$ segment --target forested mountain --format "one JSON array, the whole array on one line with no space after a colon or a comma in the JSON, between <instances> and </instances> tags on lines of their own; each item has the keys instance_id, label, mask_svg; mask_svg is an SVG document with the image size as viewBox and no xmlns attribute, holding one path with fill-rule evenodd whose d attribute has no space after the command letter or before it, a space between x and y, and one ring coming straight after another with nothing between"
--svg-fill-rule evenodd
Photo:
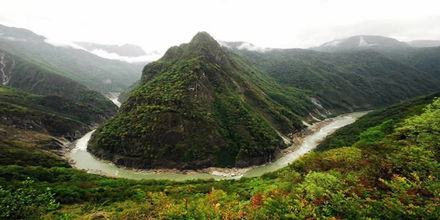
<instances>
[{"instance_id":1,"label":"forested mountain","mask_svg":"<svg viewBox=\"0 0 440 220\"><path fill-rule=\"evenodd\" d=\"M275 152L284 147L279 133L285 135L303 128L302 120L309 120L314 117L324 117L342 112L369 109L399 102L412 97L436 91L440 88L440 81L433 75L397 61L381 53L369 50L358 50L329 53L295 49L273 49L262 52L234 47L223 48L207 34L200 33L190 43L169 49L161 60L145 66L140 84L123 105L119 115L107 122L96 131L89 145L89 150L96 155L121 165L139 168L176 168L187 169L214 166L246 166L270 161Z\"/></svg>"},{"instance_id":2,"label":"forested mountain","mask_svg":"<svg viewBox=\"0 0 440 220\"><path fill-rule=\"evenodd\" d=\"M92 89L100 92L104 94L110 92L119 92L126 88L139 79L142 67L146 63L129 63L121 61L105 59L92 54L86 51L67 46L54 46L44 37L25 29L9 27L0 25L0 49L5 52L23 59L40 67L51 70L57 74L74 80Z\"/></svg>"},{"instance_id":3,"label":"forested mountain","mask_svg":"<svg viewBox=\"0 0 440 220\"><path fill-rule=\"evenodd\" d=\"M336 55L340 52L356 52L375 51L395 61L429 74L433 75L436 79L440 79L439 66L440 57L439 56L440 46L439 41L431 40L412 41L407 43L396 40L396 39L379 36L355 36L344 39L332 41L325 43L319 47L311 48L311 49L319 51L331 52L333 56ZM364 44L361 42L367 42Z\"/></svg>"},{"instance_id":4,"label":"forested mountain","mask_svg":"<svg viewBox=\"0 0 440 220\"><path fill-rule=\"evenodd\" d=\"M440 90L440 78L433 75L435 70L429 72L422 68L402 62L392 58L388 55L372 50L352 50L330 53L299 49L274 49L263 52L232 49L237 53L264 72L272 76L281 84L312 91L318 96L351 110L370 108L395 103L416 96ZM436 66L435 58L427 58L426 62Z\"/></svg>"},{"instance_id":5,"label":"forested mountain","mask_svg":"<svg viewBox=\"0 0 440 220\"><path fill-rule=\"evenodd\" d=\"M92 109L96 112L99 113L94 120L96 123L100 122L116 113L116 106L101 94L95 91L91 90L75 81L57 74L52 70L26 60L3 51L0 48L0 61L3 65L0 70L3 76L4 76L0 83L7 86L20 89L27 92L37 94L49 96L56 96L64 98L80 104L88 109Z\"/></svg>"},{"instance_id":6,"label":"forested mountain","mask_svg":"<svg viewBox=\"0 0 440 220\"><path fill-rule=\"evenodd\" d=\"M302 128L301 118L307 116L310 112L319 117L326 114L322 106L312 103L307 92L288 87L281 87L272 79L245 63L238 57L222 49L219 44L206 33L198 33L190 43L170 48L161 60L147 65L144 69L140 86L132 92L116 117L108 121L95 132L89 145L89 150L98 156L126 166L141 168L163 167L172 168L198 168L212 166L245 166L263 163L270 160L275 151L285 146L279 133L285 134Z\"/></svg>"}]
</instances>

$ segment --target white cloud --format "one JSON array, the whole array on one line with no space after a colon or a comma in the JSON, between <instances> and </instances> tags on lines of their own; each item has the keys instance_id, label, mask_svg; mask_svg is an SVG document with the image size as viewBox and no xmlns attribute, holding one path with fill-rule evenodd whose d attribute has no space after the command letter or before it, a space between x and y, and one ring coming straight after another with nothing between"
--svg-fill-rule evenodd
<instances>
[{"instance_id":1,"label":"white cloud","mask_svg":"<svg viewBox=\"0 0 440 220\"><path fill-rule=\"evenodd\" d=\"M131 63L136 62L151 62L156 60L160 58L163 54L156 52L148 53L147 55L135 57L131 57L121 56L115 53L111 53L101 49L95 49L90 51L88 51L98 56L109 59L119 60Z\"/></svg>"},{"instance_id":2,"label":"white cloud","mask_svg":"<svg viewBox=\"0 0 440 220\"><path fill-rule=\"evenodd\" d=\"M44 41L47 43L57 47L68 47L72 48L85 50L85 49L73 43L68 41L58 40L46 38Z\"/></svg>"},{"instance_id":3,"label":"white cloud","mask_svg":"<svg viewBox=\"0 0 440 220\"><path fill-rule=\"evenodd\" d=\"M83 41L110 44L132 43L143 47L148 51L158 50L163 51L170 46L189 41L197 31L206 31L218 39L229 41L244 41L270 48L303 47L315 46L331 40L359 34L383 34L403 40L428 39L440 40L439 20L440 12L440 0L420 0L416 1L406 0L300 0L296 1L286 0L160 0L143 1L137 0L78 0L74 1L42 0L37 1L25 0L3 1L0 8L0 23L15 26L28 28L51 39L59 39L66 42Z\"/></svg>"}]
</instances>

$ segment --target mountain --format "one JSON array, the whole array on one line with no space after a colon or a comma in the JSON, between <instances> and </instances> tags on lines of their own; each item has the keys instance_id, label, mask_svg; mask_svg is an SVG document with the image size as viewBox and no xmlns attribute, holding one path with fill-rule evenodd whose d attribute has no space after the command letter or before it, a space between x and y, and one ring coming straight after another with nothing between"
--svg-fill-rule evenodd
<instances>
[{"instance_id":1,"label":"mountain","mask_svg":"<svg viewBox=\"0 0 440 220\"><path fill-rule=\"evenodd\" d=\"M357 36L354 36L342 39L335 40L325 43L318 47L312 48L313 50L330 52L339 51L353 50L362 49L377 49L384 50L403 47L404 48L409 46L407 43L401 42L395 39L387 37L370 35L361 35Z\"/></svg>"},{"instance_id":2,"label":"mountain","mask_svg":"<svg viewBox=\"0 0 440 220\"><path fill-rule=\"evenodd\" d=\"M107 44L102 44L87 42L73 42L76 44L84 48L89 51L98 50L103 50L109 53L114 53L120 56L131 57L136 57L146 55L148 54L140 47L136 45L130 44L117 45Z\"/></svg>"},{"instance_id":3,"label":"mountain","mask_svg":"<svg viewBox=\"0 0 440 220\"><path fill-rule=\"evenodd\" d=\"M411 41L407 42L411 47L440 47L440 41L438 40L413 40L415 41Z\"/></svg>"},{"instance_id":4,"label":"mountain","mask_svg":"<svg viewBox=\"0 0 440 220\"><path fill-rule=\"evenodd\" d=\"M102 110L92 106L83 104L58 96L47 96L28 93L16 89L0 86L0 165L7 165L11 164L20 165L42 166L47 167L56 166L69 167L68 162L58 156L54 152L60 153L66 146L67 141L72 141L82 136L98 123L109 117Z\"/></svg>"},{"instance_id":5,"label":"mountain","mask_svg":"<svg viewBox=\"0 0 440 220\"><path fill-rule=\"evenodd\" d=\"M101 113L92 108L82 105L61 97L55 96L49 96L37 95L20 91L16 89L0 86L0 100L2 107L2 116L0 120L2 120L2 125L11 126L15 128L25 129L60 137L64 137L69 140L73 140L79 137L87 131L95 124L103 120Z\"/></svg>"},{"instance_id":6,"label":"mountain","mask_svg":"<svg viewBox=\"0 0 440 220\"><path fill-rule=\"evenodd\" d=\"M37 94L49 96L54 96L69 100L79 104L86 110L96 112L90 116L92 117L91 121L95 123L100 123L112 116L116 113L117 109L115 105L101 94L95 91L91 90L75 81L62 76L47 67L37 64L29 62L26 60L8 53L0 49L0 83L7 86L20 89L27 92Z\"/></svg>"},{"instance_id":7,"label":"mountain","mask_svg":"<svg viewBox=\"0 0 440 220\"><path fill-rule=\"evenodd\" d=\"M421 71L426 73L432 76L433 78L440 79L440 47L423 47L419 48L397 49L386 51L379 52L391 59L404 64Z\"/></svg>"},{"instance_id":8,"label":"mountain","mask_svg":"<svg viewBox=\"0 0 440 220\"><path fill-rule=\"evenodd\" d=\"M440 90L440 77L436 77L433 72L419 66L425 61L424 67L429 67L436 64L437 56L429 58L428 54L422 57L417 64L413 62L404 62L400 59L396 59L388 53L384 53L373 50L351 50L328 53L310 50L296 49L274 49L264 52L260 52L245 50L232 50L265 73L275 78L281 84L290 86L314 92L317 96L327 100L349 111L372 108L396 103L409 98ZM411 55L413 51L411 47L410 50L402 49L398 54L405 55Z\"/></svg>"},{"instance_id":9,"label":"mountain","mask_svg":"<svg viewBox=\"0 0 440 220\"><path fill-rule=\"evenodd\" d=\"M440 57L438 41L413 41L405 43L392 38L377 36L354 36L345 39L337 40L325 43L319 47L311 48L311 50L335 53L344 52L349 52L354 53L358 52L373 51L378 53L392 60L408 67L408 69L415 69L431 76L427 80L434 78L436 80L440 80L440 74L439 70L440 66ZM366 44L361 42L368 42Z\"/></svg>"},{"instance_id":10,"label":"mountain","mask_svg":"<svg viewBox=\"0 0 440 220\"><path fill-rule=\"evenodd\" d=\"M42 67L50 69L57 74L74 80L92 89L100 92L104 94L110 92L120 92L139 79L142 67L146 63L130 63L102 58L83 50L64 45L62 46L55 46L50 43L51 41L26 29L16 28L0 25L0 49L5 52L18 57Z\"/></svg>"},{"instance_id":11,"label":"mountain","mask_svg":"<svg viewBox=\"0 0 440 220\"><path fill-rule=\"evenodd\" d=\"M138 168L168 168L193 169L214 166L226 167L255 165L270 161L276 151L285 147L281 134L286 134L303 128L302 119L315 117L322 118L331 113L323 108L328 104L323 100L305 91L286 86L282 87L271 78L245 63L237 56L225 50L208 34L203 32L197 34L190 43L170 48L161 59L145 66L140 84L130 95L127 101L123 103L118 115L106 122L96 130L89 143L88 150L100 158L110 160L119 165Z\"/></svg>"}]
</instances>

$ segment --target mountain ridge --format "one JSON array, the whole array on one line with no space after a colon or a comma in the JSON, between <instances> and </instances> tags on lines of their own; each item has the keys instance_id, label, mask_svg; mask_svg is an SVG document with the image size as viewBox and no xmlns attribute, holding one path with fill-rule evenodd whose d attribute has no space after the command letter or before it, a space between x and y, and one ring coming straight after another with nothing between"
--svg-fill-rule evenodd
<instances>
[{"instance_id":1,"label":"mountain ridge","mask_svg":"<svg viewBox=\"0 0 440 220\"><path fill-rule=\"evenodd\" d=\"M273 99L275 94L269 91L269 84L275 82L245 64L237 57L228 53L206 32L199 32L189 43L170 48L161 59L144 67L141 85L131 93L127 101L122 105L118 115L99 128L93 135L88 148L96 156L113 161L117 164L139 168L153 168L157 167L191 169L213 166L247 166L270 161L277 149L285 147L282 139L277 133L277 129L286 134L302 127L300 116L308 114L304 112L295 113ZM306 103L302 108L316 108L303 92L291 90L298 98ZM277 98L294 105L292 101L279 94ZM117 138L121 135L134 138ZM154 155L158 158L151 157L146 155Z\"/></svg>"},{"instance_id":2,"label":"mountain ridge","mask_svg":"<svg viewBox=\"0 0 440 220\"><path fill-rule=\"evenodd\" d=\"M109 92L119 92L126 88L137 80L140 75L141 67L144 63L129 63L122 61L112 60L100 57L86 51L67 46L53 45L46 38L26 29L9 27L0 24L0 49L42 67L53 70L55 73L76 81L92 89L105 94Z\"/></svg>"}]
</instances>

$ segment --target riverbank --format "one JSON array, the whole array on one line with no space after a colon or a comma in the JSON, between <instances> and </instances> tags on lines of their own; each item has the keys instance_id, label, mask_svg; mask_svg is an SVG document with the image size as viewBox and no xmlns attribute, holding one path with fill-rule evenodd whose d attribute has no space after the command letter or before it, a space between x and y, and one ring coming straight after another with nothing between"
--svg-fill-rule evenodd
<instances>
[{"instance_id":1,"label":"riverbank","mask_svg":"<svg viewBox=\"0 0 440 220\"><path fill-rule=\"evenodd\" d=\"M91 173L116 177L120 177L134 179L162 179L177 180L200 179L206 179L210 178L219 179L240 178L244 176L249 177L264 175L264 173L271 172L286 166L291 162L300 156L314 149L324 138L340 128L353 122L365 113L363 112L356 112L342 115L315 123L306 129L296 134L292 138L292 145L289 147L278 152L277 153L274 161L270 163L262 165L243 168L226 168L212 167L199 170L156 169L150 170L145 170L131 169L123 167L119 167L110 162L101 160L96 158L87 151L87 144L93 131L88 133L74 143L75 147L71 151L66 154L66 156L73 167L86 170Z\"/></svg>"}]
</instances>

